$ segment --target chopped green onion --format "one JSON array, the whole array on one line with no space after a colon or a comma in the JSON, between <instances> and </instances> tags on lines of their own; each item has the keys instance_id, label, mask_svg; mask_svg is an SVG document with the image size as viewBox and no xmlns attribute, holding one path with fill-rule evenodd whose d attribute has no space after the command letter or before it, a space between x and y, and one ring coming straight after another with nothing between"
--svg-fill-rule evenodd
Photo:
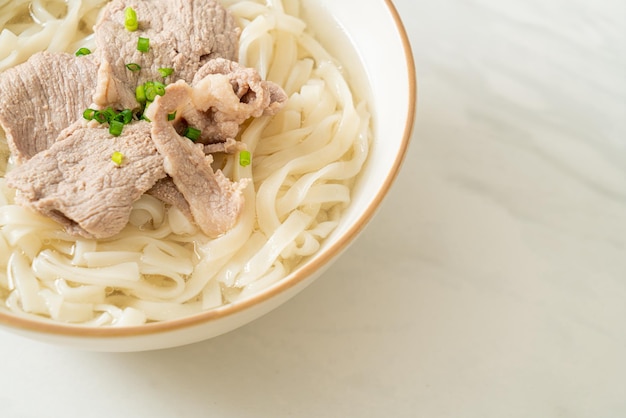
<instances>
[{"instance_id":1,"label":"chopped green onion","mask_svg":"<svg viewBox=\"0 0 626 418\"><path fill-rule=\"evenodd\" d=\"M125 65L127 69L133 72L136 72L141 70L141 66L135 63L129 63Z\"/></svg>"},{"instance_id":2,"label":"chopped green onion","mask_svg":"<svg viewBox=\"0 0 626 418\"><path fill-rule=\"evenodd\" d=\"M97 111L93 109L89 108L83 112L83 118L90 121L93 120Z\"/></svg>"},{"instance_id":3,"label":"chopped green onion","mask_svg":"<svg viewBox=\"0 0 626 418\"><path fill-rule=\"evenodd\" d=\"M148 101L153 101L157 96L163 96L165 93L165 88L166 86L162 83L154 81L149 81L144 84L145 96Z\"/></svg>"},{"instance_id":4,"label":"chopped green onion","mask_svg":"<svg viewBox=\"0 0 626 418\"><path fill-rule=\"evenodd\" d=\"M137 30L138 28L138 23L136 14L135 10L128 6L125 10L125 28L129 31L133 32Z\"/></svg>"},{"instance_id":5,"label":"chopped green onion","mask_svg":"<svg viewBox=\"0 0 626 418\"><path fill-rule=\"evenodd\" d=\"M88 48L82 47L83 48L79 48L75 53L76 56L83 56L91 54L91 52Z\"/></svg>"},{"instance_id":6,"label":"chopped green onion","mask_svg":"<svg viewBox=\"0 0 626 418\"><path fill-rule=\"evenodd\" d=\"M116 120L111 120L109 123L109 133L114 136L119 136L122 132L124 125L124 123Z\"/></svg>"},{"instance_id":7,"label":"chopped green onion","mask_svg":"<svg viewBox=\"0 0 626 418\"><path fill-rule=\"evenodd\" d=\"M107 122L109 122L113 120L116 117L117 113L113 108L109 107L103 111L103 113L105 116Z\"/></svg>"},{"instance_id":8,"label":"chopped green onion","mask_svg":"<svg viewBox=\"0 0 626 418\"><path fill-rule=\"evenodd\" d=\"M137 47L137 51L138 50L145 53L149 51L149 38L138 37Z\"/></svg>"},{"instance_id":9,"label":"chopped green onion","mask_svg":"<svg viewBox=\"0 0 626 418\"><path fill-rule=\"evenodd\" d=\"M242 167L245 167L251 164L251 154L250 152L246 150L242 150L239 155L239 162Z\"/></svg>"},{"instance_id":10,"label":"chopped green onion","mask_svg":"<svg viewBox=\"0 0 626 418\"><path fill-rule=\"evenodd\" d=\"M165 93L165 88L166 88L165 84L158 82L155 81L154 84L155 90L157 94L158 95L163 96Z\"/></svg>"},{"instance_id":11,"label":"chopped green onion","mask_svg":"<svg viewBox=\"0 0 626 418\"><path fill-rule=\"evenodd\" d=\"M174 113L169 113L167 116L167 120L170 121L171 121L175 120L177 111L172 112Z\"/></svg>"},{"instance_id":12,"label":"chopped green onion","mask_svg":"<svg viewBox=\"0 0 626 418\"><path fill-rule=\"evenodd\" d=\"M158 71L161 75L164 78L173 74L174 70L173 68L159 68Z\"/></svg>"},{"instance_id":13,"label":"chopped green onion","mask_svg":"<svg viewBox=\"0 0 626 418\"><path fill-rule=\"evenodd\" d=\"M118 166L122 164L124 156L121 152L117 151L114 151L111 156L111 160Z\"/></svg>"},{"instance_id":14,"label":"chopped green onion","mask_svg":"<svg viewBox=\"0 0 626 418\"><path fill-rule=\"evenodd\" d=\"M157 95L156 92L155 88L153 84L147 82L144 86L145 96L147 101L153 101Z\"/></svg>"},{"instance_id":15,"label":"chopped green onion","mask_svg":"<svg viewBox=\"0 0 626 418\"><path fill-rule=\"evenodd\" d=\"M124 110L117 114L114 118L114 120L121 122L124 124L128 124L132 121L133 115L132 111L129 109L124 109Z\"/></svg>"},{"instance_id":16,"label":"chopped green onion","mask_svg":"<svg viewBox=\"0 0 626 418\"><path fill-rule=\"evenodd\" d=\"M95 111L93 119L102 124L103 123L107 122L107 118L105 113L102 111L98 111Z\"/></svg>"},{"instance_id":17,"label":"chopped green onion","mask_svg":"<svg viewBox=\"0 0 626 418\"><path fill-rule=\"evenodd\" d=\"M133 113L132 110L128 109L126 109L121 112L121 113L123 116L123 122L124 124L128 124L132 121L133 117Z\"/></svg>"},{"instance_id":18,"label":"chopped green onion","mask_svg":"<svg viewBox=\"0 0 626 418\"><path fill-rule=\"evenodd\" d=\"M136 88L136 100L140 103L145 103L146 101L145 85L141 84L143 85L138 85Z\"/></svg>"},{"instance_id":19,"label":"chopped green onion","mask_svg":"<svg viewBox=\"0 0 626 418\"><path fill-rule=\"evenodd\" d=\"M183 135L194 142L200 138L201 131L198 129L188 126L185 130Z\"/></svg>"}]
</instances>

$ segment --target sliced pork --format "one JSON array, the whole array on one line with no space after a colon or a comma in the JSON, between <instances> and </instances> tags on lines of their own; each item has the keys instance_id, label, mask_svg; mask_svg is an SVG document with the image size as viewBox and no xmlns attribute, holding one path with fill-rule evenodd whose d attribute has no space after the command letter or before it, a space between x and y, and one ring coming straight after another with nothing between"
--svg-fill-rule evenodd
<instances>
[{"instance_id":1,"label":"sliced pork","mask_svg":"<svg viewBox=\"0 0 626 418\"><path fill-rule=\"evenodd\" d=\"M234 92L241 102L250 106L250 116L254 117L258 117L262 115L274 115L282 108L288 98L283 89L278 85L272 82L262 80L259 74L255 69L245 67L234 61L226 59L217 58L208 62L202 67L198 71L195 75L192 82L194 86L199 84L209 75L221 74L227 76L232 86Z\"/></svg>"},{"instance_id":2,"label":"sliced pork","mask_svg":"<svg viewBox=\"0 0 626 418\"><path fill-rule=\"evenodd\" d=\"M227 141L216 143L211 143L204 146L204 150L205 154L214 154L218 153L227 154L233 154L243 150L246 150L247 148L245 144L241 142L231 138L225 140Z\"/></svg>"},{"instance_id":3,"label":"sliced pork","mask_svg":"<svg viewBox=\"0 0 626 418\"><path fill-rule=\"evenodd\" d=\"M171 82L182 79L190 83L198 70L212 59L220 57L232 60L237 59L240 30L231 14L216 0L114 0L106 6L94 28L97 46L96 53L103 64L99 73L98 89L94 99L95 103L103 107L111 105L115 107L135 109L138 105L135 96L135 87L147 81L164 81ZM134 8L138 21L138 30L130 32L124 27L126 7ZM138 37L149 39L150 48L148 52L142 52L137 49ZM175 71L169 76L164 78L159 72L159 68L171 68ZM130 63L138 64L142 70L133 72L124 67Z\"/></svg>"},{"instance_id":4,"label":"sliced pork","mask_svg":"<svg viewBox=\"0 0 626 418\"><path fill-rule=\"evenodd\" d=\"M160 154L164 156L165 170L188 203L193 218L203 232L213 237L221 235L234 225L243 206L242 190L248 182L233 183L218 170L214 172L211 166L212 157L206 155L205 149L218 148L222 151L221 145L206 145L195 143L180 135L181 127L190 126L201 131L200 138L208 142L221 142L224 151L231 149L240 126L248 118L266 113L273 114L286 102L286 95L274 83L262 81L256 70L242 67L235 63L221 59L215 59L215 71L204 71L205 77L196 81L192 87L182 80L167 86L164 96L158 96L146 111L146 115L152 122L152 137ZM176 114L174 121L169 120L171 114ZM281 94L271 94L275 90L280 90Z\"/></svg>"},{"instance_id":5,"label":"sliced pork","mask_svg":"<svg viewBox=\"0 0 626 418\"><path fill-rule=\"evenodd\" d=\"M168 176L158 181L147 193L167 204L178 208L189 220L193 221L193 216L190 209L189 204L183 195L178 189L171 178Z\"/></svg>"},{"instance_id":6,"label":"sliced pork","mask_svg":"<svg viewBox=\"0 0 626 418\"><path fill-rule=\"evenodd\" d=\"M159 152L164 158L164 169L188 203L193 218L202 231L209 236L216 237L226 232L235 225L243 206L242 191L248 181L232 182L219 170L214 172L211 166L212 157L204 153L203 144L197 144L179 135L174 126L168 119L168 115L176 111L180 118L186 115L178 113L183 109L190 109L192 88L182 81L169 85L164 96L158 97L145 113L152 122L152 138Z\"/></svg>"},{"instance_id":7,"label":"sliced pork","mask_svg":"<svg viewBox=\"0 0 626 418\"><path fill-rule=\"evenodd\" d=\"M78 57L71 54L42 52L34 55L26 62L0 73L0 124L6 133L9 146L12 154L18 163L26 161L39 152L48 149L55 141L61 131L80 118L83 112L90 104L95 90L98 67L92 56Z\"/></svg>"},{"instance_id":8,"label":"sliced pork","mask_svg":"<svg viewBox=\"0 0 626 418\"><path fill-rule=\"evenodd\" d=\"M209 62L200 69L193 80L194 92L193 96L194 106L203 113L204 124L201 141L205 143L223 142L230 138L235 138L242 123L249 118L275 114L283 107L287 100L287 96L283 89L275 83L263 80L255 69L242 66L236 62L223 59L216 59Z\"/></svg>"},{"instance_id":9,"label":"sliced pork","mask_svg":"<svg viewBox=\"0 0 626 418\"><path fill-rule=\"evenodd\" d=\"M108 132L108 128L101 126L87 127L79 121L69 129L48 149L39 153L6 175L8 185L18 190L16 200L24 206L29 207L61 223L69 233L89 238L106 238L120 232L128 222L133 203L165 175L162 156L158 154L150 135L151 127L148 122L140 121L125 126L122 135L115 137ZM116 164L112 159L113 152L119 152L123 155L121 164Z\"/></svg>"}]
</instances>

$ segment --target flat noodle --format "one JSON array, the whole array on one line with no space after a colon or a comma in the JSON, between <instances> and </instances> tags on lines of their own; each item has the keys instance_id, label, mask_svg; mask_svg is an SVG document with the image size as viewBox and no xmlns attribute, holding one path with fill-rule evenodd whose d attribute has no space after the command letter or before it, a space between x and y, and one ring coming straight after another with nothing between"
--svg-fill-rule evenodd
<instances>
[{"instance_id":1,"label":"flat noodle","mask_svg":"<svg viewBox=\"0 0 626 418\"><path fill-rule=\"evenodd\" d=\"M237 225L221 237L209 239L177 209L169 208L151 196L145 195L135 203L129 225L115 237L98 241L69 236L52 220L13 204L13 193L0 177L0 299L4 300L6 308L18 314L91 326L122 326L175 319L248 297L280 281L305 259L319 251L322 242L337 225L342 212L349 203L352 182L364 163L369 149L370 122L365 103L355 104L349 85L335 61L306 30L306 25L299 17L299 1L252 1L224 0L225 4L243 29L240 47L240 63L256 68L263 77L281 85L290 97L286 107L275 117L261 117L248 122L239 137L253 154L253 165L241 167L236 156L227 157L223 171L235 181L251 177L254 183L244 190L245 207ZM5 28L0 35L0 70L23 61L36 51L51 49L71 51L91 43L90 35L80 31L96 19L95 12L104 2L100 0L33 2L22 0L0 1L0 27ZM8 157L5 138L0 137L0 175L4 173ZM15 17L32 3L31 23L23 24ZM32 22L33 18L47 24Z\"/></svg>"},{"instance_id":2,"label":"flat noodle","mask_svg":"<svg viewBox=\"0 0 626 418\"><path fill-rule=\"evenodd\" d=\"M92 48L94 44L89 33L95 21L98 12L107 0L13 0L0 3L0 72L25 61L36 52L45 50L58 52L63 51L73 52L82 46Z\"/></svg>"}]
</instances>

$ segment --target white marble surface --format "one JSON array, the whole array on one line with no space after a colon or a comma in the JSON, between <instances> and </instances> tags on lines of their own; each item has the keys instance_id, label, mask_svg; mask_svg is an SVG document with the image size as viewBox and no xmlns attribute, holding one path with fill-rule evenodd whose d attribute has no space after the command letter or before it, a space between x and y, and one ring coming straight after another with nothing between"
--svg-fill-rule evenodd
<instances>
[{"instance_id":1,"label":"white marble surface","mask_svg":"<svg viewBox=\"0 0 626 418\"><path fill-rule=\"evenodd\" d=\"M256 322L222 337L182 348L150 353L109 354L68 351L0 332L0 417L16 417L494 417L616 418L626 416L626 3L622 0L436 0L396 0L414 47L420 87L418 116L413 141L401 175L379 213L354 246L322 278L289 303Z\"/></svg>"}]
</instances>

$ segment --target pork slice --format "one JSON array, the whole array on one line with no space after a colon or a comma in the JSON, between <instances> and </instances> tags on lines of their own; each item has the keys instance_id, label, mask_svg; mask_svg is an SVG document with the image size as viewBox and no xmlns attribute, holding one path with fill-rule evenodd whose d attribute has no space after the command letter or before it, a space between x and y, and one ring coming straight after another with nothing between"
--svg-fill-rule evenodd
<instances>
[{"instance_id":1,"label":"pork slice","mask_svg":"<svg viewBox=\"0 0 626 418\"><path fill-rule=\"evenodd\" d=\"M171 178L168 176L158 181L147 193L167 204L177 207L187 218L193 221L193 217L189 205L184 196L178 189ZM246 149L245 144L239 141L230 138L227 142L204 145L204 154L214 154L218 153L225 154L232 154Z\"/></svg>"},{"instance_id":2,"label":"pork slice","mask_svg":"<svg viewBox=\"0 0 626 418\"><path fill-rule=\"evenodd\" d=\"M84 110L91 104L92 96L95 90L98 65L92 56L77 57L71 54L43 52L34 55L26 62L0 73L0 124L5 131L11 152L18 164L31 158L39 152L47 149L54 143L61 131L80 118Z\"/></svg>"},{"instance_id":3,"label":"pork slice","mask_svg":"<svg viewBox=\"0 0 626 418\"><path fill-rule=\"evenodd\" d=\"M96 53L106 67L102 67L99 76L98 89L94 98L96 104L103 107L111 105L116 107L135 109L138 105L134 97L135 87L147 81L165 81L169 83L180 79L191 82L195 74L205 63L214 58L220 57L237 60L240 30L231 14L217 0L114 0L104 8L94 28L97 46ZM138 20L138 30L132 32L125 29L125 10L128 6L135 9ZM148 38L150 43L150 50L145 53L137 50L137 41L139 37ZM133 72L124 67L129 63L135 63L141 65L141 71ZM173 74L165 78L157 71L161 68L173 68Z\"/></svg>"},{"instance_id":4,"label":"pork slice","mask_svg":"<svg viewBox=\"0 0 626 418\"><path fill-rule=\"evenodd\" d=\"M193 81L192 103L196 113L190 111L185 114L186 123L202 130L200 142L207 144L225 142L236 137L243 122L252 117L275 114L286 104L287 96L281 87L272 82L262 80L259 74L255 69L242 66L233 61L219 58L210 61L198 71Z\"/></svg>"},{"instance_id":5,"label":"pork slice","mask_svg":"<svg viewBox=\"0 0 626 418\"><path fill-rule=\"evenodd\" d=\"M16 201L23 206L31 208L61 223L70 234L91 238L107 238L120 232L128 222L133 202L165 175L162 157L158 154L150 136L151 124L141 121L126 125L118 138L109 134L107 127L100 125L91 128L79 121L63 132L62 136L48 149L39 153L25 163L17 167L6 175L8 185L18 190ZM114 163L111 157L115 151L123 153L123 160L120 166Z\"/></svg>"},{"instance_id":6,"label":"pork slice","mask_svg":"<svg viewBox=\"0 0 626 418\"><path fill-rule=\"evenodd\" d=\"M214 154L218 153L229 154L233 154L247 149L247 145L242 142L230 138L223 142L215 143L208 144L204 146L204 150L205 154Z\"/></svg>"},{"instance_id":7,"label":"pork slice","mask_svg":"<svg viewBox=\"0 0 626 418\"><path fill-rule=\"evenodd\" d=\"M190 108L192 89L185 83L181 81L168 86L164 96L158 96L145 113L152 122L152 138L159 152L164 158L164 167L166 172L172 179L177 189L181 192L188 204L194 220L203 232L211 237L216 237L226 232L236 224L244 203L242 191L248 183L247 179L232 183L220 170L214 172L211 166L212 157L204 153L203 144L197 144L178 134L173 124L168 121L168 115L182 108Z\"/></svg>"},{"instance_id":8,"label":"pork slice","mask_svg":"<svg viewBox=\"0 0 626 418\"><path fill-rule=\"evenodd\" d=\"M208 62L197 71L192 82L194 86L198 84L209 75L216 74L227 75L235 93L241 101L262 110L256 112L253 116L257 117L261 115L274 115L283 107L288 98L283 89L277 84L270 81L262 80L259 73L254 69L245 67L234 61L221 58L217 58Z\"/></svg>"},{"instance_id":9,"label":"pork slice","mask_svg":"<svg viewBox=\"0 0 626 418\"><path fill-rule=\"evenodd\" d=\"M165 203L176 207L189 219L193 222L193 217L188 203L183 194L178 190L171 177L168 176L159 180L147 193L155 197Z\"/></svg>"}]
</instances>

